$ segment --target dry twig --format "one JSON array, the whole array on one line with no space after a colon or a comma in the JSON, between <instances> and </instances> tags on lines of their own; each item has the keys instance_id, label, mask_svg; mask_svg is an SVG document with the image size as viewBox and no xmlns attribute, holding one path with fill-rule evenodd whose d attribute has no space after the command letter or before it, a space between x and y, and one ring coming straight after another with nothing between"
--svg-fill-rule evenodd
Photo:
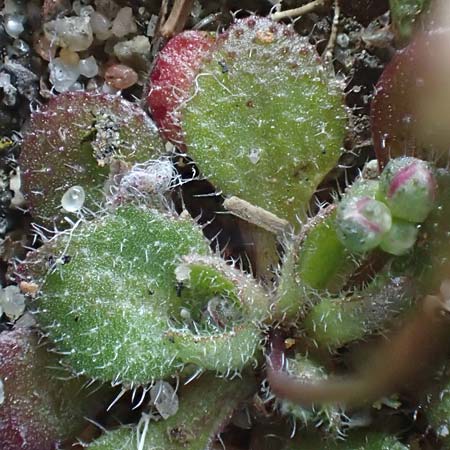
<instances>
[{"instance_id":1,"label":"dry twig","mask_svg":"<svg viewBox=\"0 0 450 450\"><path fill-rule=\"evenodd\" d=\"M317 9L321 7L326 5L331 0L316 0L297 8L278 12L274 13L269 16L271 19L277 21L286 18L298 17L308 13L314 12Z\"/></svg>"},{"instance_id":2,"label":"dry twig","mask_svg":"<svg viewBox=\"0 0 450 450\"><path fill-rule=\"evenodd\" d=\"M285 372L268 368L268 378L272 391L278 396L305 405L321 403L339 403L354 407L369 404L383 396L387 396L406 385L423 381L442 359L448 348L449 329L448 320L443 315L448 314L448 305L444 304L440 298L435 296L428 296L422 305L398 333L390 338L376 350L364 368L353 376L342 378L330 378L326 380L315 382L305 382L293 378Z\"/></svg>"},{"instance_id":3,"label":"dry twig","mask_svg":"<svg viewBox=\"0 0 450 450\"><path fill-rule=\"evenodd\" d=\"M184 28L191 12L193 4L193 0L175 0L173 7L168 18L162 26L160 30L161 35L165 38L169 38L182 31Z\"/></svg>"},{"instance_id":4,"label":"dry twig","mask_svg":"<svg viewBox=\"0 0 450 450\"><path fill-rule=\"evenodd\" d=\"M340 5L339 0L334 0L334 15L329 39L326 47L323 53L323 58L325 62L331 62L332 60L338 32L340 17Z\"/></svg>"},{"instance_id":5,"label":"dry twig","mask_svg":"<svg viewBox=\"0 0 450 450\"><path fill-rule=\"evenodd\" d=\"M226 198L223 205L226 210L244 220L260 227L274 234L279 234L288 230L290 224L285 220L280 218L262 208L253 205L246 201L234 196Z\"/></svg>"}]
</instances>

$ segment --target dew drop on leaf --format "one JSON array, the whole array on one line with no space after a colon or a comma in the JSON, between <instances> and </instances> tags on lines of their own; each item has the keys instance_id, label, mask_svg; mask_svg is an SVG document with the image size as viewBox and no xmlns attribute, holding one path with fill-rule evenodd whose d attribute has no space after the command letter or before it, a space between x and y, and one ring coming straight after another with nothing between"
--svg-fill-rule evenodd
<instances>
[{"instance_id":1,"label":"dew drop on leaf","mask_svg":"<svg viewBox=\"0 0 450 450\"><path fill-rule=\"evenodd\" d=\"M75 212L79 211L82 207L85 201L85 193L84 189L80 186L73 186L67 190L63 195L61 201L61 205L64 210L68 212Z\"/></svg>"}]
</instances>

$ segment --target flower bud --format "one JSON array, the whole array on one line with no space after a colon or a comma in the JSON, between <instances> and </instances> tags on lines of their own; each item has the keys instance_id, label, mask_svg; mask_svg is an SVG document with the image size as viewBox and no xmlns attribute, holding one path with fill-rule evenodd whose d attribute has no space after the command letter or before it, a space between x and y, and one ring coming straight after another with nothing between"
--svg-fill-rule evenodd
<instances>
[{"instance_id":1,"label":"flower bud","mask_svg":"<svg viewBox=\"0 0 450 450\"><path fill-rule=\"evenodd\" d=\"M429 213L433 208L436 195L436 180L431 166L426 162L413 157L401 157L390 161L385 168L380 179L380 191L384 197L384 200L391 210L392 216L411 222L420 223L424 221Z\"/></svg>"},{"instance_id":2,"label":"flower bud","mask_svg":"<svg viewBox=\"0 0 450 450\"><path fill-rule=\"evenodd\" d=\"M336 221L336 226L338 236L342 243L350 250L354 252L360 253L368 251L378 246L383 238L390 229L392 222L391 214L386 205L381 202L366 196L361 197L349 197L341 202L337 210Z\"/></svg>"},{"instance_id":3,"label":"flower bud","mask_svg":"<svg viewBox=\"0 0 450 450\"><path fill-rule=\"evenodd\" d=\"M391 229L383 238L380 244L381 249L388 253L395 255L401 255L407 252L413 247L417 239L418 231L418 226L413 223L393 218Z\"/></svg>"}]
</instances>

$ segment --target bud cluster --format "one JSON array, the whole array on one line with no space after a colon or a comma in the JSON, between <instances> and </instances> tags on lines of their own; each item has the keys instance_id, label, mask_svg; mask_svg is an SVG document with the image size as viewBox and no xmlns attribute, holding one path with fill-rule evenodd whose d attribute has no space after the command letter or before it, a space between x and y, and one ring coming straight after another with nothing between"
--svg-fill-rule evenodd
<instances>
[{"instance_id":1,"label":"bud cluster","mask_svg":"<svg viewBox=\"0 0 450 450\"><path fill-rule=\"evenodd\" d=\"M382 250L395 255L403 254L413 247L417 239L418 231L418 225L424 221L433 208L435 201L437 184L432 168L429 163L413 157L401 157L390 161L385 168L378 181L363 181L353 186L338 206L336 218L338 236L342 243L351 251L357 253L367 252L379 246ZM378 189L372 189L375 182Z\"/></svg>"}]
</instances>

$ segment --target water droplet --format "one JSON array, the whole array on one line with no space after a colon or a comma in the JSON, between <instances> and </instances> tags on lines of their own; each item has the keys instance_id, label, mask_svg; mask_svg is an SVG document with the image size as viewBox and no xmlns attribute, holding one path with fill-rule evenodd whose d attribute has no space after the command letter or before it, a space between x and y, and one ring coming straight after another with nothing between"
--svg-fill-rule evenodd
<instances>
[{"instance_id":1,"label":"water droplet","mask_svg":"<svg viewBox=\"0 0 450 450\"><path fill-rule=\"evenodd\" d=\"M61 201L61 205L64 210L68 212L77 212L82 208L85 201L85 193L84 189L80 186L73 186L66 191L63 195Z\"/></svg>"},{"instance_id":2,"label":"water droplet","mask_svg":"<svg viewBox=\"0 0 450 450\"><path fill-rule=\"evenodd\" d=\"M180 315L183 320L190 321L191 319L191 315L188 309L184 308L181 308L180 313Z\"/></svg>"},{"instance_id":3,"label":"water droplet","mask_svg":"<svg viewBox=\"0 0 450 450\"><path fill-rule=\"evenodd\" d=\"M24 30L23 19L23 17L15 15L12 15L7 17L4 23L4 27L6 32L12 37L17 39Z\"/></svg>"},{"instance_id":4,"label":"water droplet","mask_svg":"<svg viewBox=\"0 0 450 450\"><path fill-rule=\"evenodd\" d=\"M175 391L172 386L168 383L164 381L157 381L154 386L150 390L150 404L154 405L157 410L164 420L175 414L178 410L179 404L178 397Z\"/></svg>"}]
</instances>

